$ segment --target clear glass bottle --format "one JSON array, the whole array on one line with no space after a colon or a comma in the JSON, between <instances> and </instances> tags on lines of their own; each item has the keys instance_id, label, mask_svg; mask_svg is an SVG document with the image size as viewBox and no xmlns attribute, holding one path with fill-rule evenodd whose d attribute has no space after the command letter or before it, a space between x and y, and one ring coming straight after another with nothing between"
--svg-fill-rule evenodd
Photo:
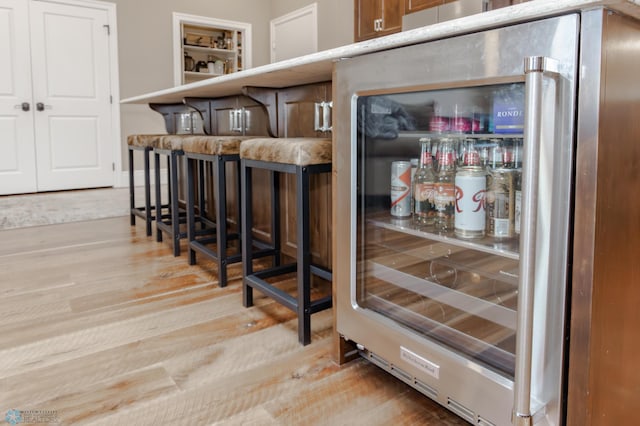
<instances>
[{"instance_id":1,"label":"clear glass bottle","mask_svg":"<svg viewBox=\"0 0 640 426\"><path fill-rule=\"evenodd\" d=\"M419 166L414 175L412 192L413 198L413 213L414 223L420 226L430 226L434 224L434 217L435 213L434 202L434 188L435 174L433 168L433 162L431 152L431 140L428 138L420 138L421 150L419 161Z\"/></svg>"},{"instance_id":2,"label":"clear glass bottle","mask_svg":"<svg viewBox=\"0 0 640 426\"><path fill-rule=\"evenodd\" d=\"M434 183L435 228L439 231L444 232L452 231L454 227L455 197L455 183L456 157L454 140L447 138L440 139L438 154L439 163Z\"/></svg>"}]
</instances>

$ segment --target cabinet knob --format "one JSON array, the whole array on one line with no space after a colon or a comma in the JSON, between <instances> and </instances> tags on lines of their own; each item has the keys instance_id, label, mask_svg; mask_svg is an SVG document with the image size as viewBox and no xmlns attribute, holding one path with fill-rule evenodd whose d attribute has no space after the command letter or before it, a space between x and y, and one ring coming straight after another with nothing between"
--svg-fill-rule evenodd
<instances>
[{"instance_id":1,"label":"cabinet knob","mask_svg":"<svg viewBox=\"0 0 640 426\"><path fill-rule=\"evenodd\" d=\"M40 102L39 101L36 105L37 112L38 111L43 111L46 109L50 109L53 108L49 105L45 105L44 103Z\"/></svg>"}]
</instances>

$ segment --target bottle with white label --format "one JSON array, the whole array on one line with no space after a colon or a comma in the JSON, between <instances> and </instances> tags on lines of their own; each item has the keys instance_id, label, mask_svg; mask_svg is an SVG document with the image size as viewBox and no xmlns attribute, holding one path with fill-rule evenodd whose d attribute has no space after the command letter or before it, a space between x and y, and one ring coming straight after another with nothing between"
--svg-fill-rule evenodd
<instances>
[{"instance_id":1,"label":"bottle with white label","mask_svg":"<svg viewBox=\"0 0 640 426\"><path fill-rule=\"evenodd\" d=\"M456 170L455 181L455 213L454 217L455 227L454 231L456 236L467 239L484 237L485 233L486 218L485 209L486 177L486 171L480 164L480 156L476 149L474 140L466 140L464 146L463 165Z\"/></svg>"}]
</instances>

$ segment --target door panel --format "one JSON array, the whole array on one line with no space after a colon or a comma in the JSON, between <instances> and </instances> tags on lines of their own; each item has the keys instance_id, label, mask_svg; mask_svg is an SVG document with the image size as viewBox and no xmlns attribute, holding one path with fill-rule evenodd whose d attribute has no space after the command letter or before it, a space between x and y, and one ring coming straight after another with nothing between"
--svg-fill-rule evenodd
<instances>
[{"instance_id":1,"label":"door panel","mask_svg":"<svg viewBox=\"0 0 640 426\"><path fill-rule=\"evenodd\" d=\"M108 186L113 184L111 133L109 62L109 42L106 26L108 22L107 11L75 7L44 2L32 2L31 7L34 102L43 104L44 109L35 111L35 124L38 191Z\"/></svg>"},{"instance_id":2,"label":"door panel","mask_svg":"<svg viewBox=\"0 0 640 426\"><path fill-rule=\"evenodd\" d=\"M26 101L31 109L31 77L28 71L30 67L29 49L28 12L27 3L23 0L0 0L0 153L0 195L30 192L36 191L35 155L32 111L22 111L21 106Z\"/></svg>"},{"instance_id":3,"label":"door panel","mask_svg":"<svg viewBox=\"0 0 640 426\"><path fill-rule=\"evenodd\" d=\"M95 145L97 141L95 136L98 131L99 126L95 117L74 117L67 116L63 117L51 117L49 122L50 136L50 156L51 159L50 170L66 170L87 167L98 168L99 152L99 146ZM75 129L72 133L67 130L71 128ZM68 155L72 152L75 155Z\"/></svg>"}]
</instances>

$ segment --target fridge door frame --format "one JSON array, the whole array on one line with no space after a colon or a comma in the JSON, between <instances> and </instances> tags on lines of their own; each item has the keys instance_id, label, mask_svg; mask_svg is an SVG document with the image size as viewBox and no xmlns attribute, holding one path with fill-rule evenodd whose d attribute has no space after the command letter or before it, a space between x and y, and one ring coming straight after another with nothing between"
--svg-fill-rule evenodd
<instances>
[{"instance_id":1,"label":"fridge door frame","mask_svg":"<svg viewBox=\"0 0 640 426\"><path fill-rule=\"evenodd\" d=\"M336 329L341 336L356 343L362 354L440 403L471 421L488 421L494 424L511 424L513 397L513 381L428 339L421 337L383 316L359 307L355 295L357 248L357 178L356 154L357 127L355 121L345 117L355 117L357 98L361 93L393 89L399 92L425 88L460 87L471 82L491 84L524 77L524 57L545 56L559 61L559 76L545 78L540 169L537 246L536 277L532 399L536 424L560 424L562 420L562 380L563 374L565 315L571 210L572 159L574 147L580 18L578 12L566 15L479 32L344 60L337 63L334 77L335 115L345 120L334 120L334 167L336 172L336 197L335 216L349 218L335 223L335 241L336 313ZM438 374L428 373L431 364L438 366Z\"/></svg>"}]
</instances>

